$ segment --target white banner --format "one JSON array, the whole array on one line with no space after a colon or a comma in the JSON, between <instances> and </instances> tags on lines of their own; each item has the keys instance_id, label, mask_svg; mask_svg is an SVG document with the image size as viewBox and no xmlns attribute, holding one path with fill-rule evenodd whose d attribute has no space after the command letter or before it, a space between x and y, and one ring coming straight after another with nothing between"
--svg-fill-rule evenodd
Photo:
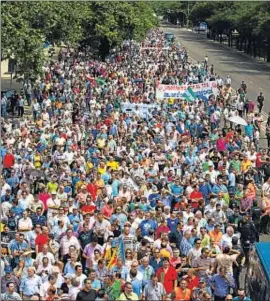
<instances>
[{"instance_id":1,"label":"white banner","mask_svg":"<svg viewBox=\"0 0 270 301\"><path fill-rule=\"evenodd\" d=\"M127 114L132 114L136 112L143 118L149 119L148 118L152 116L151 115L152 112L155 108L159 109L161 105L157 104L153 104L135 103L130 103L124 102L126 103L121 103L121 107L122 111L123 112Z\"/></svg>"},{"instance_id":2,"label":"white banner","mask_svg":"<svg viewBox=\"0 0 270 301\"><path fill-rule=\"evenodd\" d=\"M215 94L215 96L218 92L217 83L216 81L212 81L210 82L206 82L197 84L189 85L184 85L180 86L176 85L165 85L161 84L157 85L156 90L156 98L158 99L175 98L184 98L183 95L189 86L191 88L198 98L205 100L208 100L208 98L211 94Z\"/></svg>"}]
</instances>

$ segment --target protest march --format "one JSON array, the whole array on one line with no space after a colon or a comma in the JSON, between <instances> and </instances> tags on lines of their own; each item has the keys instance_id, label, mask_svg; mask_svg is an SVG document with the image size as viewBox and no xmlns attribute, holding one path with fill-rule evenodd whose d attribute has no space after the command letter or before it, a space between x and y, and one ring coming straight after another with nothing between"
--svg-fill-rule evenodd
<instances>
[{"instance_id":1,"label":"protest march","mask_svg":"<svg viewBox=\"0 0 270 301\"><path fill-rule=\"evenodd\" d=\"M248 100L248 88L245 83L232 82L230 77L222 78L216 73L210 57L200 62L193 62L179 40L167 42L162 29L152 29L143 42L125 41L120 48L113 49L104 62L94 59L86 47L61 49L56 60L49 61L43 68L43 76L37 81L24 83L24 93L16 93L9 100L3 92L1 98L1 156L2 160L1 191L1 300L72 300L76 301L93 300L149 300L226 301L249 300L241 279L244 268L248 265L250 252L262 233L269 233L270 193L270 162L269 151L260 148L261 127L263 120L260 109L253 100ZM29 115L25 113L26 103L31 111ZM5 111L10 100L10 114Z\"/></svg>"}]
</instances>

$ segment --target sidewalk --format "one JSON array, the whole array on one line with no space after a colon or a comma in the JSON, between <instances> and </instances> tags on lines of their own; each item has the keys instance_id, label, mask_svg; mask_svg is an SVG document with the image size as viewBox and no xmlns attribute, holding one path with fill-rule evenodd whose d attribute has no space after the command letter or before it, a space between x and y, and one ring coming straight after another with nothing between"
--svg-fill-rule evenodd
<instances>
[{"instance_id":1,"label":"sidewalk","mask_svg":"<svg viewBox=\"0 0 270 301\"><path fill-rule=\"evenodd\" d=\"M251 60L257 63L265 65L270 67L270 63L267 62L258 57L254 57L244 52L239 50L234 47L230 47L225 43L220 43L219 41L215 41L206 37L206 33L199 33L195 32L191 29L183 28L182 30L188 31L195 35L199 35L201 36L211 43L213 43L217 44L221 46L225 49L229 51L232 51L241 55L241 56Z\"/></svg>"},{"instance_id":2,"label":"sidewalk","mask_svg":"<svg viewBox=\"0 0 270 301\"><path fill-rule=\"evenodd\" d=\"M10 74L3 74L5 75L1 77L1 90L8 90L13 89L17 91L19 93L22 88L22 83L17 82L16 79L12 79L11 81Z\"/></svg>"}]
</instances>

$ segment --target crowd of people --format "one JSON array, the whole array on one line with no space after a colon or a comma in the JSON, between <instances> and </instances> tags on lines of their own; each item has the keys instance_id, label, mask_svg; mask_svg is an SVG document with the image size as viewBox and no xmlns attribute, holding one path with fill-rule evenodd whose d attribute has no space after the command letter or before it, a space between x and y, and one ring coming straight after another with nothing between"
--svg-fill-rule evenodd
<instances>
[{"instance_id":1,"label":"crowd of people","mask_svg":"<svg viewBox=\"0 0 270 301\"><path fill-rule=\"evenodd\" d=\"M264 100L257 106L247 99L248 92L245 83L232 83L230 77L223 79L216 74L210 58L202 62L190 62L186 49L176 42L166 43L164 34L159 28L150 31L142 45L132 42L125 42L120 49L111 52L105 62L94 60L85 48L61 50L56 61L49 62L44 67L44 76L40 81L25 84L25 93L20 97L18 118L2 118L1 156L2 160L1 191L1 284L2 300L100 300L149 300L208 301L250 300L241 285L241 269L248 264L250 250L261 234L269 232L270 194L270 154L259 146L262 119L261 112ZM191 102L181 98L156 99L156 90L159 84L172 85L193 84L217 80L218 92L207 99L197 99ZM227 120L235 116L244 117L248 122L244 127ZM32 116L25 115L22 108L27 104L32 108ZM123 104L134 104L127 111Z\"/></svg>"}]
</instances>

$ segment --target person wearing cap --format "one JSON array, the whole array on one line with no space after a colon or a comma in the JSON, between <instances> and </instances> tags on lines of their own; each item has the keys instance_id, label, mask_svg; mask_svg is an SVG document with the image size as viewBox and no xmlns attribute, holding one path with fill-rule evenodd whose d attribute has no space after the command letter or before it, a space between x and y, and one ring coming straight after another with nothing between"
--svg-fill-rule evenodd
<instances>
[{"instance_id":1,"label":"person wearing cap","mask_svg":"<svg viewBox=\"0 0 270 301\"><path fill-rule=\"evenodd\" d=\"M198 287L193 290L192 295L193 299L196 300L198 300L195 298L199 298L199 295L206 296L206 298L201 300L209 301L212 300L212 293L211 289L207 284L206 278L202 277L199 278L199 283Z\"/></svg>"},{"instance_id":2,"label":"person wearing cap","mask_svg":"<svg viewBox=\"0 0 270 301\"><path fill-rule=\"evenodd\" d=\"M13 283L14 285L14 290L18 292L20 284L19 278L15 276L13 272L12 267L8 265L8 266L5 267L3 271L5 274L6 275L2 275L1 280L1 290L2 294L9 290L7 284L9 283Z\"/></svg>"}]
</instances>

